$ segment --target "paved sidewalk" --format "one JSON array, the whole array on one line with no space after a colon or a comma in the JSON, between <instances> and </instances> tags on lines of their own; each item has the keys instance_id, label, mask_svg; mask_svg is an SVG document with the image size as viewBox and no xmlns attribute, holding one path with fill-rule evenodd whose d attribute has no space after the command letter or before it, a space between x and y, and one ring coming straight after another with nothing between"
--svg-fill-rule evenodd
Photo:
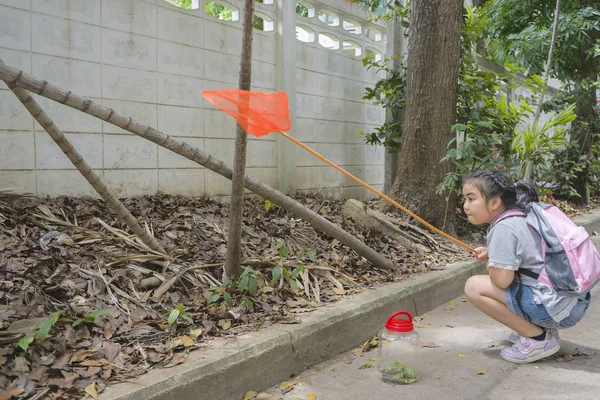
<instances>
[{"instance_id":1,"label":"paved sidewalk","mask_svg":"<svg viewBox=\"0 0 600 400\"><path fill-rule=\"evenodd\" d=\"M560 331L561 341L561 350L556 356L530 364L513 364L500 359L499 349L511 344L506 340L511 331L480 312L461 296L424 314L417 327L421 340L437 347L422 349L420 353L424 367L421 371L421 380L415 384L398 386L381 382L376 367L377 350L371 350L358 358L350 351L305 372L292 382L298 382L291 391L284 395L278 386L271 388L266 392L284 400L306 399L313 395L319 400L351 399L355 400L430 399L450 400L455 399L488 399L492 400L537 399L600 399L600 337L597 332L600 325L600 287L596 287L592 292L593 299L584 319L574 327ZM486 374L478 375L478 370L487 370ZM369 363L373 368L359 369Z\"/></svg>"},{"instance_id":2,"label":"paved sidewalk","mask_svg":"<svg viewBox=\"0 0 600 400\"><path fill-rule=\"evenodd\" d=\"M498 353L510 331L461 301L464 283L471 275L485 272L484 264L472 260L447 266L442 270L419 275L318 308L313 313L302 314L302 323L295 325L277 325L230 340L215 340L206 348L191 353L188 362L173 368L152 370L135 381L109 386L100 396L100 400L240 400L248 390L259 391L283 381L292 381L297 376L301 377L291 392L281 396L278 387L269 391L285 400L310 398L306 394L316 394L320 400L354 399L358 400L415 399L573 399L600 399L600 339L594 329L600 325L600 286L595 292L595 297L584 321L563 333L563 350L569 353L578 348L581 355L576 355L572 361L562 362L555 359L531 365L517 366L501 360ZM376 364L368 359L377 356L375 351L347 364L355 356L349 351L378 331L390 314L403 308L417 316L426 313L419 329L422 341L433 343L439 347L423 349L422 358L427 365L421 381L414 385L398 387L380 383L376 369L358 369L363 364ZM576 219L590 232L600 231L600 209ZM488 369L485 375L477 375L476 370Z\"/></svg>"}]
</instances>

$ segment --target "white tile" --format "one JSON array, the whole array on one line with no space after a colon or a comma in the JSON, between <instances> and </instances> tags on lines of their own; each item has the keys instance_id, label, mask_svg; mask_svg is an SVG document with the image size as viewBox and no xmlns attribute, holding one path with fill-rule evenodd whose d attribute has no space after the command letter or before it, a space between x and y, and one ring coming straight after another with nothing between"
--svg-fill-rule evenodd
<instances>
[{"instance_id":1,"label":"white tile","mask_svg":"<svg viewBox=\"0 0 600 400\"><path fill-rule=\"evenodd\" d=\"M35 149L33 136L33 132L21 132L13 131L11 132L0 132L0 169L10 170L15 169L19 170L24 169L34 169L35 165Z\"/></svg>"},{"instance_id":2,"label":"white tile","mask_svg":"<svg viewBox=\"0 0 600 400\"><path fill-rule=\"evenodd\" d=\"M30 0L0 0L0 6L4 5L12 7L19 8L27 10L30 10L31 5ZM0 11L1 14L3 12L1 11Z\"/></svg>"},{"instance_id":3,"label":"white tile","mask_svg":"<svg viewBox=\"0 0 600 400\"><path fill-rule=\"evenodd\" d=\"M151 168L157 168L157 145L143 138L131 135L104 135L104 169Z\"/></svg>"},{"instance_id":4,"label":"white tile","mask_svg":"<svg viewBox=\"0 0 600 400\"><path fill-rule=\"evenodd\" d=\"M5 90L0 90L0 130L22 130L27 131L33 129L33 119L27 110L19 100L11 91Z\"/></svg>"},{"instance_id":5,"label":"white tile","mask_svg":"<svg viewBox=\"0 0 600 400\"><path fill-rule=\"evenodd\" d=\"M18 69L28 74L31 74L31 55L29 52L4 49L0 49L0 57L4 62L7 66ZM4 82L0 80L0 90L8 88Z\"/></svg>"},{"instance_id":6,"label":"white tile","mask_svg":"<svg viewBox=\"0 0 600 400\"><path fill-rule=\"evenodd\" d=\"M250 168L253 167L277 167L277 162L278 158L277 151L277 143L274 141L247 141L246 163L246 167Z\"/></svg>"},{"instance_id":7,"label":"white tile","mask_svg":"<svg viewBox=\"0 0 600 400\"><path fill-rule=\"evenodd\" d=\"M235 138L236 130L236 120L231 116L221 110L209 109L204 109L204 135L208 138L218 138L231 139Z\"/></svg>"},{"instance_id":8,"label":"white tile","mask_svg":"<svg viewBox=\"0 0 600 400\"><path fill-rule=\"evenodd\" d=\"M204 119L203 114L209 111L198 108L180 107L174 106L158 105L158 129L161 131L170 135L194 137L204 137Z\"/></svg>"},{"instance_id":9,"label":"white tile","mask_svg":"<svg viewBox=\"0 0 600 400\"><path fill-rule=\"evenodd\" d=\"M160 40L158 42L158 71L171 74L188 76L202 78L203 74L203 50L185 45L181 45Z\"/></svg>"},{"instance_id":10,"label":"white tile","mask_svg":"<svg viewBox=\"0 0 600 400\"><path fill-rule=\"evenodd\" d=\"M100 22L100 7L101 1L79 0L34 0L32 3L32 11L39 13L46 14L67 19L77 20L78 21L98 25Z\"/></svg>"},{"instance_id":11,"label":"white tile","mask_svg":"<svg viewBox=\"0 0 600 400\"><path fill-rule=\"evenodd\" d=\"M20 193L36 194L36 179L34 170L27 171L19 170L0 170L0 188L7 189L14 189Z\"/></svg>"},{"instance_id":12,"label":"white tile","mask_svg":"<svg viewBox=\"0 0 600 400\"><path fill-rule=\"evenodd\" d=\"M157 7L153 6L148 3L136 0L103 0L102 5L102 26L112 28L149 36L156 37L157 15Z\"/></svg>"},{"instance_id":13,"label":"white tile","mask_svg":"<svg viewBox=\"0 0 600 400\"><path fill-rule=\"evenodd\" d=\"M102 28L102 63L109 64L118 66L143 70L155 71L157 58L156 49L156 39L130 33L123 32Z\"/></svg>"},{"instance_id":14,"label":"white tile","mask_svg":"<svg viewBox=\"0 0 600 400\"><path fill-rule=\"evenodd\" d=\"M104 99L112 99L138 101L142 102L155 103L157 98L156 93L156 72L141 71L124 68L102 65L102 89Z\"/></svg>"},{"instance_id":15,"label":"white tile","mask_svg":"<svg viewBox=\"0 0 600 400\"><path fill-rule=\"evenodd\" d=\"M132 170L121 169L117 170L104 170L105 183L109 189L118 197L131 197L156 194L158 191L158 178L156 169L148 170Z\"/></svg>"},{"instance_id":16,"label":"white tile","mask_svg":"<svg viewBox=\"0 0 600 400\"><path fill-rule=\"evenodd\" d=\"M112 109L120 115L131 117L136 122L156 128L157 126L157 104L115 100L103 100L102 104ZM103 122L103 133L119 133L133 135L133 134L107 122Z\"/></svg>"},{"instance_id":17,"label":"white tile","mask_svg":"<svg viewBox=\"0 0 600 400\"><path fill-rule=\"evenodd\" d=\"M51 100L37 95L32 95L46 113L54 122L59 129L63 132L101 132L102 126L102 120L67 106L63 105ZM35 130L44 132L43 128L35 121Z\"/></svg>"},{"instance_id":18,"label":"white tile","mask_svg":"<svg viewBox=\"0 0 600 400\"><path fill-rule=\"evenodd\" d=\"M46 132L36 132L35 141L36 139L36 169L77 169L59 147ZM65 134L66 137L83 158L88 165L97 172L102 169L102 134L98 133L94 134Z\"/></svg>"},{"instance_id":19,"label":"white tile","mask_svg":"<svg viewBox=\"0 0 600 400\"><path fill-rule=\"evenodd\" d=\"M205 169L169 169L167 170L159 170L159 192L163 193L176 194L188 196L203 196L205 193Z\"/></svg>"},{"instance_id":20,"label":"white tile","mask_svg":"<svg viewBox=\"0 0 600 400\"><path fill-rule=\"evenodd\" d=\"M51 84L85 97L102 97L101 84L101 65L97 63L67 59L38 54L32 54L33 61L32 74L37 78L46 80Z\"/></svg>"},{"instance_id":21,"label":"white tile","mask_svg":"<svg viewBox=\"0 0 600 400\"><path fill-rule=\"evenodd\" d=\"M97 198L100 197L95 190L78 170L36 170L37 188L37 195L54 197L63 196L71 196L75 197L90 196Z\"/></svg>"},{"instance_id":22,"label":"white tile","mask_svg":"<svg viewBox=\"0 0 600 400\"><path fill-rule=\"evenodd\" d=\"M95 62L101 61L101 32L100 27L34 13L32 17L33 50L34 52L69 58Z\"/></svg>"},{"instance_id":23,"label":"white tile","mask_svg":"<svg viewBox=\"0 0 600 400\"><path fill-rule=\"evenodd\" d=\"M202 48L204 41L203 27L204 23L203 19L174 10L162 7L158 7L158 37L161 39Z\"/></svg>"},{"instance_id":24,"label":"white tile","mask_svg":"<svg viewBox=\"0 0 600 400\"><path fill-rule=\"evenodd\" d=\"M27 51L31 50L31 24L30 13L25 11L0 6L0 47L18 50L23 50Z\"/></svg>"},{"instance_id":25,"label":"white tile","mask_svg":"<svg viewBox=\"0 0 600 400\"><path fill-rule=\"evenodd\" d=\"M203 107L204 101L202 94L203 86L203 81L199 79L159 73L157 79L158 103L168 105L176 105L194 107Z\"/></svg>"},{"instance_id":26,"label":"white tile","mask_svg":"<svg viewBox=\"0 0 600 400\"><path fill-rule=\"evenodd\" d=\"M161 146L159 146L158 163L158 168L165 169L171 168L175 169L188 168L198 168L202 166L172 151ZM174 139L185 142L191 146L199 149L203 151L204 149L204 139L192 138L184 138L174 137Z\"/></svg>"},{"instance_id":27,"label":"white tile","mask_svg":"<svg viewBox=\"0 0 600 400\"><path fill-rule=\"evenodd\" d=\"M207 50L204 53L204 78L208 80L230 83L237 85L239 78L239 71L240 57L238 56L225 54Z\"/></svg>"}]
</instances>

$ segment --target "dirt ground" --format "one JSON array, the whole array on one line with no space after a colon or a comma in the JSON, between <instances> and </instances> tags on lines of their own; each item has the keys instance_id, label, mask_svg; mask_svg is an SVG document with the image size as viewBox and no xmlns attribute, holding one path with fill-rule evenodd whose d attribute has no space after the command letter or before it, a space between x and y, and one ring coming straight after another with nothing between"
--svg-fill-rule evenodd
<instances>
[{"instance_id":1,"label":"dirt ground","mask_svg":"<svg viewBox=\"0 0 600 400\"><path fill-rule=\"evenodd\" d=\"M352 294L444 266L469 257L467 252L429 233L430 252L407 249L388 237L361 227L342 215L343 202L324 199L317 195L294 196L297 200L341 227L393 261L397 268L393 272L377 269L353 251L312 228L312 226L274 205L259 199L248 199L244 210L242 259L246 272L237 280L229 281L223 277L222 266L225 258L228 216L228 206L203 198L160 195L124 200L125 206L154 233L169 256L153 253L129 233L127 227L99 200L84 198L41 199L0 192L0 399L21 398L94 398L110 383L131 380L152 368L173 366L185 362L189 352L208 346L214 337L233 336L277 322L298 323L297 315ZM485 231L468 227L460 217L460 239L474 246L483 243ZM562 207L573 215L586 211L563 203Z\"/></svg>"}]
</instances>

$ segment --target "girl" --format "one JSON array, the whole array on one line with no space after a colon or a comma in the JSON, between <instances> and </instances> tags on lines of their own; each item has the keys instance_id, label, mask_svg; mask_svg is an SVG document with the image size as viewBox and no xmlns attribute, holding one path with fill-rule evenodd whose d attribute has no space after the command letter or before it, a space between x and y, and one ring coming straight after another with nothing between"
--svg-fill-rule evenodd
<instances>
[{"instance_id":1,"label":"girl","mask_svg":"<svg viewBox=\"0 0 600 400\"><path fill-rule=\"evenodd\" d=\"M589 292L579 297L559 295L554 289L530 277L517 273L520 268L527 268L539 274L544 264L540 236L534 229L529 227L524 217L509 217L494 224L495 219L508 209L525 210L528 203L538 201L538 196L533 186L522 182L514 184L500 170L484 170L472 174L464 181L463 194L465 199L464 210L471 224L490 224L487 237L488 247L477 248L475 256L482 261L487 260L488 275L477 275L469 278L465 286L465 293L470 302L487 315L516 331L509 338L515 345L501 350L501 358L514 363L529 363L552 355L559 350L557 329L571 327L580 320L589 306L590 298ZM519 195L517 189L523 191Z\"/></svg>"}]
</instances>

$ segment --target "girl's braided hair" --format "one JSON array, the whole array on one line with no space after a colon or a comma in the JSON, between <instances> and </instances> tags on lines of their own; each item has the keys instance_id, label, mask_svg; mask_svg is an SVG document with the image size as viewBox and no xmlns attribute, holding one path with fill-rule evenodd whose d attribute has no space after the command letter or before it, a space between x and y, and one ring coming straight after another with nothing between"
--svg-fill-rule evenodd
<instances>
[{"instance_id":1,"label":"girl's braided hair","mask_svg":"<svg viewBox=\"0 0 600 400\"><path fill-rule=\"evenodd\" d=\"M503 171L490 169L474 172L464 180L464 183L469 183L477 187L480 192L486 200L496 197L500 198L507 209L512 209L525 210L529 203L540 201L536 189L532 185L525 182L512 183Z\"/></svg>"}]
</instances>

